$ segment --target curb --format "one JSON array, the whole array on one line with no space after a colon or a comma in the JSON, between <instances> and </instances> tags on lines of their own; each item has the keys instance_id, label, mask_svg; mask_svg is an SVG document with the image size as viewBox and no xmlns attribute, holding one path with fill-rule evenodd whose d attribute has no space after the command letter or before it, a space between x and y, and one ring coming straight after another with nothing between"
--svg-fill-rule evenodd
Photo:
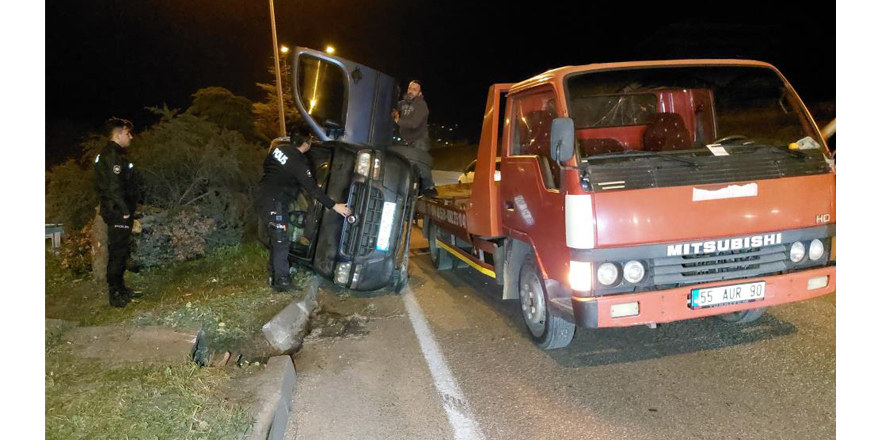
<instances>
[{"instance_id":1,"label":"curb","mask_svg":"<svg viewBox=\"0 0 880 440\"><path fill-rule=\"evenodd\" d=\"M293 353L301 344L306 331L310 315L317 306L317 291L321 280L314 274L310 281L307 294L303 300L292 302L263 326L262 331L266 339L272 347L282 353Z\"/></svg>"},{"instance_id":2,"label":"curb","mask_svg":"<svg viewBox=\"0 0 880 440\"><path fill-rule=\"evenodd\" d=\"M283 355L270 358L265 369L261 374L260 383L255 390L259 399L255 406L255 421L251 433L247 436L247 440L283 440L292 410L293 400L293 395L297 382L296 372L290 356Z\"/></svg>"}]
</instances>

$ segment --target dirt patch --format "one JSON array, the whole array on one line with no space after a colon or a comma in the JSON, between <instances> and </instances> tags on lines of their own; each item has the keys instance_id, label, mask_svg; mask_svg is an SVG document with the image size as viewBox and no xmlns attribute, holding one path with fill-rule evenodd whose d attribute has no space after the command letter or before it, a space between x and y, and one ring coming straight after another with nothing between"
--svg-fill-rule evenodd
<instances>
[{"instance_id":1,"label":"dirt patch","mask_svg":"<svg viewBox=\"0 0 880 440\"><path fill-rule=\"evenodd\" d=\"M361 338L370 332L366 324L374 320L403 316L404 312L401 308L399 298L393 295L375 296L343 291L335 292L321 291L318 297L319 307L314 313L310 321L310 331L304 340L304 344L320 340L350 338Z\"/></svg>"}]
</instances>

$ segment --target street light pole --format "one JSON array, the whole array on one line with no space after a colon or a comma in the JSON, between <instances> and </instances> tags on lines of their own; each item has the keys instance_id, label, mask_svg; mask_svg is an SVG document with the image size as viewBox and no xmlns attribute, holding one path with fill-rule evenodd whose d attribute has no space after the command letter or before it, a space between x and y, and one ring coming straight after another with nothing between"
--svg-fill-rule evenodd
<instances>
[{"instance_id":1,"label":"street light pole","mask_svg":"<svg viewBox=\"0 0 880 440\"><path fill-rule=\"evenodd\" d=\"M280 136L286 136L285 118L284 117L283 98L281 76L279 50L277 39L276 25L275 21L274 4L274 0L269 0L271 22L273 42L276 79L276 86L278 103Z\"/></svg>"}]
</instances>

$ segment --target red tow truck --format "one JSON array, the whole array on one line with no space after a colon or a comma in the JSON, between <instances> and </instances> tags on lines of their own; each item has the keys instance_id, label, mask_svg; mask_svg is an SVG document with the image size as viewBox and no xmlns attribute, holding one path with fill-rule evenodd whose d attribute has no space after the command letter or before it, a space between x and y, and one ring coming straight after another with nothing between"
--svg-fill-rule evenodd
<instances>
[{"instance_id":1,"label":"red tow truck","mask_svg":"<svg viewBox=\"0 0 880 440\"><path fill-rule=\"evenodd\" d=\"M834 163L817 125L787 80L771 64L740 60L681 60L585 65L555 69L515 84L495 84L489 88L473 183L439 187L439 196L416 203L434 266L443 271L465 263L503 285L503 299L518 300L529 335L543 350L568 346L577 327L590 328L648 325L712 316L734 323L754 322L770 306L813 298L835 291L835 263L829 254L836 232ZM500 158L500 181L496 175L496 158Z\"/></svg>"}]
</instances>

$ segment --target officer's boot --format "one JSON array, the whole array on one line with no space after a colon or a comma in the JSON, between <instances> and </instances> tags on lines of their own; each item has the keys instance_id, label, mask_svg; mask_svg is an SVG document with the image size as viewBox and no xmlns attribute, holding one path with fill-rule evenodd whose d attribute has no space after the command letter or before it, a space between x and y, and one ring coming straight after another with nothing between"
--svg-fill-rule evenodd
<instances>
[{"instance_id":1,"label":"officer's boot","mask_svg":"<svg viewBox=\"0 0 880 440\"><path fill-rule=\"evenodd\" d=\"M114 307L120 308L124 308L129 302L129 298L125 295L125 291L118 286L110 285L108 289L109 299L109 304Z\"/></svg>"}]
</instances>

